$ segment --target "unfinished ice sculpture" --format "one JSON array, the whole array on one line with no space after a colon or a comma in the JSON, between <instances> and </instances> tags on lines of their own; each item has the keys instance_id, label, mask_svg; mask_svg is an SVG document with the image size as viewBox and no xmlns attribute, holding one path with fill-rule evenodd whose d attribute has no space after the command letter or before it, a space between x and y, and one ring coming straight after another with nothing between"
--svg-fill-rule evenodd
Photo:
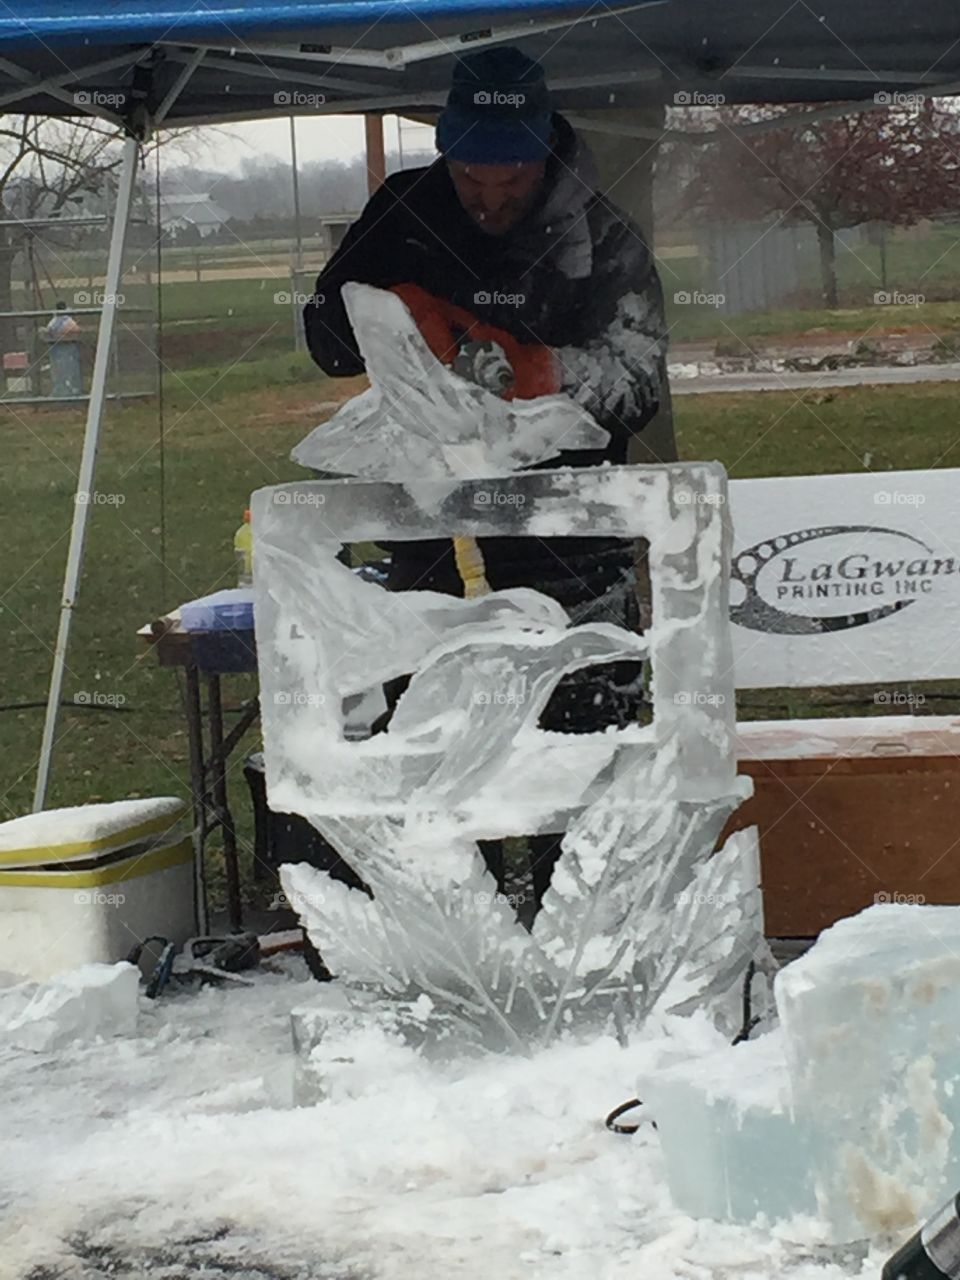
<instances>
[{"instance_id":1,"label":"unfinished ice sculpture","mask_svg":"<svg viewBox=\"0 0 960 1280\"><path fill-rule=\"evenodd\" d=\"M568 1025L639 1022L679 975L687 998L724 996L762 942L754 845L744 837L710 858L722 825L750 788L737 774L733 749L734 693L727 615L728 522L724 471L716 464L564 469L469 481L422 478L413 483L310 481L262 490L253 496L258 638L267 786L272 809L302 814L336 845L374 893L372 899L304 865L283 868L284 888L345 989L378 997L429 1036L518 1049L549 1041ZM508 590L469 600L428 592L392 593L358 578L335 559L342 542L453 536L615 536L648 538L654 626L642 637L608 624L572 625L560 605L534 590ZM652 671L653 723L588 735L553 734L538 727L539 716L565 671L622 658L646 658ZM482 839L565 830L562 856L530 934L499 895L475 842ZM344 735L344 701L386 680L413 673L387 731L355 742Z\"/></svg>"},{"instance_id":2,"label":"unfinished ice sculpture","mask_svg":"<svg viewBox=\"0 0 960 1280\"><path fill-rule=\"evenodd\" d=\"M404 303L395 293L352 282L343 287L342 297L370 375L371 388L351 400L294 449L293 459L319 472L395 480L421 477L499 475L557 456L558 450L602 448L609 436L585 410L564 394L509 402L451 372L432 354Z\"/></svg>"},{"instance_id":3,"label":"unfinished ice sculpture","mask_svg":"<svg viewBox=\"0 0 960 1280\"><path fill-rule=\"evenodd\" d=\"M960 1016L960 906L876 904L824 931L810 951L778 972L774 985L780 1028L758 1040L658 1071L638 1084L663 1147L669 1185L676 1207L686 1214L745 1222L762 1213L769 1222L804 1215L818 1218L821 1237L835 1245L908 1233L960 1186L960 1055L956 1043Z\"/></svg>"}]
</instances>

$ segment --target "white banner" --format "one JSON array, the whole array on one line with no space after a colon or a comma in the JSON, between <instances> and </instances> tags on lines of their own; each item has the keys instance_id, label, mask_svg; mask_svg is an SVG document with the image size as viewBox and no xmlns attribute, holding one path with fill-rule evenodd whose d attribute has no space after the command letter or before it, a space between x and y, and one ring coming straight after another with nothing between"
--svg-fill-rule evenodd
<instances>
[{"instance_id":1,"label":"white banner","mask_svg":"<svg viewBox=\"0 0 960 1280\"><path fill-rule=\"evenodd\" d=\"M960 469L737 480L729 484L734 543L731 583L731 617L738 688L900 682L960 677Z\"/></svg>"}]
</instances>

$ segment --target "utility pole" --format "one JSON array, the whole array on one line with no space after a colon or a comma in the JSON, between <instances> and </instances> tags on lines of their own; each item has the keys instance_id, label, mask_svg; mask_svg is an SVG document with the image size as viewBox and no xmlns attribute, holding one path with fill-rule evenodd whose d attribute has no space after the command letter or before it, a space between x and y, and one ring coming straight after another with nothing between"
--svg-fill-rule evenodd
<instances>
[{"instance_id":1,"label":"utility pole","mask_svg":"<svg viewBox=\"0 0 960 1280\"><path fill-rule=\"evenodd\" d=\"M386 176L385 149L382 114L368 114L364 116L365 126L366 160L368 183L368 194L372 195L384 181Z\"/></svg>"},{"instance_id":2,"label":"utility pole","mask_svg":"<svg viewBox=\"0 0 960 1280\"><path fill-rule=\"evenodd\" d=\"M290 137L295 233L296 250L294 274L298 274L303 270L302 253L302 238L297 154L295 122L295 117L290 115Z\"/></svg>"}]
</instances>

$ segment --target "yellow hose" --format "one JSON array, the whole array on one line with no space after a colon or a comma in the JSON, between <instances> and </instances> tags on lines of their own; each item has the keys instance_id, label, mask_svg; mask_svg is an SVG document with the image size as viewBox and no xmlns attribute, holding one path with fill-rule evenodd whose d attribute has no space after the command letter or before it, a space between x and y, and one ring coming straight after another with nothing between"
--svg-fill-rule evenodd
<instances>
[{"instance_id":1,"label":"yellow hose","mask_svg":"<svg viewBox=\"0 0 960 1280\"><path fill-rule=\"evenodd\" d=\"M491 589L485 575L485 565L482 552L475 538L468 536L454 536L453 544L456 566L464 587L464 598L472 598L491 593Z\"/></svg>"}]
</instances>

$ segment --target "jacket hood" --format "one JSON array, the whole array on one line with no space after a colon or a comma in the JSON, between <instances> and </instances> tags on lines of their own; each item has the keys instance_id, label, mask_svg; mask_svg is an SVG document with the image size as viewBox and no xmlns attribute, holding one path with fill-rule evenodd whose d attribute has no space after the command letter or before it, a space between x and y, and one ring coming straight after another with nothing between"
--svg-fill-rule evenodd
<instances>
[{"instance_id":1,"label":"jacket hood","mask_svg":"<svg viewBox=\"0 0 960 1280\"><path fill-rule=\"evenodd\" d=\"M540 233L549 239L553 246L551 255L558 270L568 278L577 279L591 275L593 260L591 234L586 215L586 207L596 197L600 179L592 151L563 116L555 113L553 119L558 141L548 167L548 190L537 217Z\"/></svg>"}]
</instances>

